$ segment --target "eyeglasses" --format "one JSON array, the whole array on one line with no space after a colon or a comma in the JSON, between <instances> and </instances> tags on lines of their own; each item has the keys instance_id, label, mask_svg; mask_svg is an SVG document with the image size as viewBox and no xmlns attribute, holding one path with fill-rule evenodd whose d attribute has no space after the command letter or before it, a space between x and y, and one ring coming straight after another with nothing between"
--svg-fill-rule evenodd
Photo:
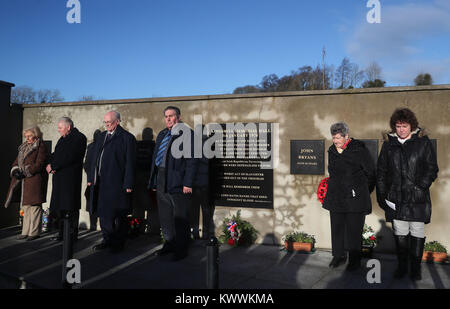
<instances>
[{"instance_id":1,"label":"eyeglasses","mask_svg":"<svg viewBox=\"0 0 450 309\"><path fill-rule=\"evenodd\" d=\"M116 120L108 121L103 121L104 124L111 124L117 121L117 118Z\"/></svg>"}]
</instances>

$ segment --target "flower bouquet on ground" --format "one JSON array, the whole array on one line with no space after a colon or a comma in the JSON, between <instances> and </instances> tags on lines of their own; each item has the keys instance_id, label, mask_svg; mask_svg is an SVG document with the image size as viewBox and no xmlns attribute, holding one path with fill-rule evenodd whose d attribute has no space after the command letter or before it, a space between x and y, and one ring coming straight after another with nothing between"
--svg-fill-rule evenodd
<instances>
[{"instance_id":1,"label":"flower bouquet on ground","mask_svg":"<svg viewBox=\"0 0 450 309\"><path fill-rule=\"evenodd\" d=\"M138 236L139 234L143 232L144 224L143 225L143 220L140 218L132 216L129 216L127 217L129 226L128 233L128 237L133 238Z\"/></svg>"},{"instance_id":2,"label":"flower bouquet on ground","mask_svg":"<svg viewBox=\"0 0 450 309\"><path fill-rule=\"evenodd\" d=\"M307 252L313 252L314 250L314 246L316 241L314 236L303 232L293 232L283 236L282 240L284 240L285 245L285 249L290 252L294 251Z\"/></svg>"},{"instance_id":3,"label":"flower bouquet on ground","mask_svg":"<svg viewBox=\"0 0 450 309\"><path fill-rule=\"evenodd\" d=\"M47 209L44 210L42 214L42 232L47 232L49 229L49 215L50 211L48 207Z\"/></svg>"},{"instance_id":4,"label":"flower bouquet on ground","mask_svg":"<svg viewBox=\"0 0 450 309\"><path fill-rule=\"evenodd\" d=\"M364 224L362 235L362 255L366 257L371 257L374 246L375 247L377 243L377 239L374 231L371 227L366 224Z\"/></svg>"},{"instance_id":5,"label":"flower bouquet on ground","mask_svg":"<svg viewBox=\"0 0 450 309\"><path fill-rule=\"evenodd\" d=\"M19 225L22 226L23 226L24 211L25 210L21 209L19 211Z\"/></svg>"},{"instance_id":6,"label":"flower bouquet on ground","mask_svg":"<svg viewBox=\"0 0 450 309\"><path fill-rule=\"evenodd\" d=\"M240 215L240 209L235 216L234 214L231 219L229 218L225 218L222 225L222 235L218 237L220 242L229 244L231 246L245 245L249 245L254 244L256 240L259 233L253 226L250 222L242 219Z\"/></svg>"}]
</instances>

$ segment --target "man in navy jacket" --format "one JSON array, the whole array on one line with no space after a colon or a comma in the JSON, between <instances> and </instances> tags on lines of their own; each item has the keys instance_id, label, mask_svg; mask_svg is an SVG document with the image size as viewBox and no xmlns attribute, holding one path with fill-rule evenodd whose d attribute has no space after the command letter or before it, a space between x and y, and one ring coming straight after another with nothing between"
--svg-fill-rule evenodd
<instances>
[{"instance_id":1,"label":"man in navy jacket","mask_svg":"<svg viewBox=\"0 0 450 309\"><path fill-rule=\"evenodd\" d=\"M193 131L181 122L181 114L179 108L172 106L168 106L164 111L165 122L166 128L159 133L156 140L155 150L153 155L148 190L157 190L157 199L160 222L165 243L162 249L157 252L157 255L163 255L169 253L173 253L173 260L180 260L187 256L189 237L189 211L190 201L195 175L197 168L197 159L194 158L193 143Z\"/></svg>"}]
</instances>

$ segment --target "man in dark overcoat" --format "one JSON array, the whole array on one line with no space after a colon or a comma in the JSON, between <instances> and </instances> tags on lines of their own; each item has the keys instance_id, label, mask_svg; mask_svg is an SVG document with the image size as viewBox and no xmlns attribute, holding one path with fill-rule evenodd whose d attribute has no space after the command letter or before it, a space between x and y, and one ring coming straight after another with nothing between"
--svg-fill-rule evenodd
<instances>
[{"instance_id":1,"label":"man in dark overcoat","mask_svg":"<svg viewBox=\"0 0 450 309\"><path fill-rule=\"evenodd\" d=\"M157 201L162 232L165 242L163 248L157 251L156 255L163 255L169 253L173 253L172 260L177 261L186 257L188 252L189 234L189 210L195 175L198 167L198 159L194 159L193 137L193 133L191 129L181 122L181 114L179 108L172 106L168 106L164 111L164 116L166 128L161 131L157 137L152 163L150 177L148 187L149 190L156 190L157 194Z\"/></svg>"},{"instance_id":2,"label":"man in dark overcoat","mask_svg":"<svg viewBox=\"0 0 450 309\"><path fill-rule=\"evenodd\" d=\"M92 164L88 177L88 184L91 188L90 199L90 212L97 215L100 220L100 225L103 236L103 241L99 244L93 247L94 251L102 250L109 248L115 253L123 250L125 242L128 225L127 220L127 215L131 213L131 194L134 188L136 160L136 140L134 136L120 126L120 114L115 111L110 111L104 115L104 122L106 131L101 134L95 143L94 152L95 164Z\"/></svg>"},{"instance_id":3,"label":"man in dark overcoat","mask_svg":"<svg viewBox=\"0 0 450 309\"><path fill-rule=\"evenodd\" d=\"M57 127L58 131L61 136L56 145L53 153L51 154L49 163L46 168L47 172L53 175L52 180L52 190L50 208L51 214L57 218L59 223L59 234L51 239L57 241L61 241L63 232L62 217L65 213L69 213L70 217L70 229L71 237L75 240L77 239L78 231L79 211L81 207L81 185L82 179L83 161L86 149L86 136L74 127L73 121L67 117L63 117L59 119Z\"/></svg>"},{"instance_id":4,"label":"man in dark overcoat","mask_svg":"<svg viewBox=\"0 0 450 309\"><path fill-rule=\"evenodd\" d=\"M88 145L87 147L86 156L83 168L86 173L87 177L88 176L93 164L95 165L95 158L92 157L94 156L95 144L96 142L100 136L102 132L98 129L94 132L93 137L93 142ZM96 214L92 214L90 210L90 202L89 204L90 196L90 187L88 186L85 191L86 203L86 211L89 212L90 216L90 231L96 231L98 218Z\"/></svg>"}]
</instances>

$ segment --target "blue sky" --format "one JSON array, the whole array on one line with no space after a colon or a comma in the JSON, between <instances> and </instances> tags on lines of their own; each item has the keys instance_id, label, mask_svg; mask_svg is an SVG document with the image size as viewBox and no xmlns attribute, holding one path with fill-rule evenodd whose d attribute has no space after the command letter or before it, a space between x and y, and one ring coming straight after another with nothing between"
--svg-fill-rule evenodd
<instances>
[{"instance_id":1,"label":"blue sky","mask_svg":"<svg viewBox=\"0 0 450 309\"><path fill-rule=\"evenodd\" d=\"M38 89L58 89L67 102L77 100L84 95L91 95L96 98L113 99L223 94L232 92L236 87L258 84L264 75L274 73L281 77L302 66L320 64L322 47L327 49L326 64L337 66L346 55L362 69L375 60L383 69L382 75L388 86L411 85L415 76L422 72L431 72L436 84L450 84L450 0L381 0L381 24L369 24L365 18L370 9L366 7L367 0L334 1L270 0L81 0L81 24L69 24L65 18L69 10L66 6L67 0L0 0L0 24L2 31L0 54L0 79L21 86L26 85Z\"/></svg>"}]
</instances>

